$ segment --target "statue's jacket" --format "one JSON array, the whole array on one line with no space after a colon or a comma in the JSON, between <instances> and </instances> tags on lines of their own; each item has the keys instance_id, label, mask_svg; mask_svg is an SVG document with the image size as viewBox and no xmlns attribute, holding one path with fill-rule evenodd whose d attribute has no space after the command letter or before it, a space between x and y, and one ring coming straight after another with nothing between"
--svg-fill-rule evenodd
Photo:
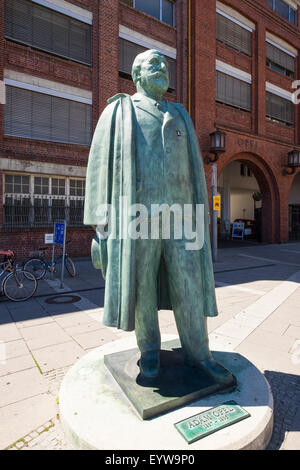
<instances>
[{"instance_id":1,"label":"statue's jacket","mask_svg":"<svg viewBox=\"0 0 300 470\"><path fill-rule=\"evenodd\" d=\"M120 94L108 100L108 105L100 117L94 135L90 151L87 173L84 215L84 224L104 228L108 224L107 212L100 209L111 205L115 208L115 216L111 230L118 236L102 239L96 235L92 242L92 259L95 267L102 270L103 276L106 280L104 314L103 323L107 326L117 327L127 331L135 330L135 301L136 297L135 266L135 241L129 237L120 236L120 219L121 215L120 206L120 197L126 198L128 205L136 204L136 129L135 112L132 99L129 95ZM184 121L188 138L190 164L195 204L204 204L204 243L202 248L195 252L201 257L202 281L203 290L198 295L202 297L204 315L208 317L218 316L217 310L209 231L209 209L206 183L202 159L195 130L191 118L180 103L172 103ZM158 297L158 309L172 310L168 293L167 273L162 259L157 281Z\"/></svg>"}]
</instances>

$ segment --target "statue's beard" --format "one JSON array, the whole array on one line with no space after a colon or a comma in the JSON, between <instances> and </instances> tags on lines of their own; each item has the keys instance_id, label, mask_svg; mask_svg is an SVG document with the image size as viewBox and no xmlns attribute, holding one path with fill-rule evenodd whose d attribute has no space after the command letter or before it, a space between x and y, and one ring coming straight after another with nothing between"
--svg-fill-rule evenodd
<instances>
[{"instance_id":1,"label":"statue's beard","mask_svg":"<svg viewBox=\"0 0 300 470\"><path fill-rule=\"evenodd\" d=\"M140 82L141 87L146 91L150 93L161 94L161 95L165 93L168 89L169 87L169 83L168 76L164 74L157 72L149 76L149 74L146 78L142 78Z\"/></svg>"}]
</instances>

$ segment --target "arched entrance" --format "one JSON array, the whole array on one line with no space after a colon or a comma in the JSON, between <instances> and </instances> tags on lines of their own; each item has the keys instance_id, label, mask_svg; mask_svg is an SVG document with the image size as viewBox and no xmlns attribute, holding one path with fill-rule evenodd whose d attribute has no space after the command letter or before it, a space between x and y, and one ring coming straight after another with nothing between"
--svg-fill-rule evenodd
<instances>
[{"instance_id":1,"label":"arched entrance","mask_svg":"<svg viewBox=\"0 0 300 470\"><path fill-rule=\"evenodd\" d=\"M255 154L247 153L241 153L234 156L229 160L222 162L222 159L219 160L218 169L218 191L221 195L221 211L219 212L218 227L219 238L232 239L232 226L235 221L242 219L245 223L244 239L270 243L279 241L279 194L275 179L272 172L264 160Z\"/></svg>"},{"instance_id":2,"label":"arched entrance","mask_svg":"<svg viewBox=\"0 0 300 470\"><path fill-rule=\"evenodd\" d=\"M289 240L300 240L300 173L295 175L290 191L289 198Z\"/></svg>"}]
</instances>

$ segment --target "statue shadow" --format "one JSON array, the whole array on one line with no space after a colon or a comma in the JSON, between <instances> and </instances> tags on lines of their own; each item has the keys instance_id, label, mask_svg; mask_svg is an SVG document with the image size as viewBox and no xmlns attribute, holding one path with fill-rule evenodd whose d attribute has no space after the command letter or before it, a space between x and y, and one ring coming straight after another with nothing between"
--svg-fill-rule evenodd
<instances>
[{"instance_id":1,"label":"statue shadow","mask_svg":"<svg viewBox=\"0 0 300 470\"><path fill-rule=\"evenodd\" d=\"M274 401L274 424L273 433L269 444L266 450L279 450L286 437L287 433L292 432L300 433L300 376L298 375L274 371L265 370L264 374L271 388ZM300 437L298 437L298 450L300 443Z\"/></svg>"},{"instance_id":2,"label":"statue shadow","mask_svg":"<svg viewBox=\"0 0 300 470\"><path fill-rule=\"evenodd\" d=\"M202 371L198 369L184 365L181 348L175 348L171 350L161 350L161 372L157 378L147 383L140 375L136 379L136 383L150 394L170 399L177 397L182 398L192 396L195 390L203 387L208 393L185 405L190 408L197 407L200 399L203 406L212 407L230 400L236 400L240 406L247 407L251 415L251 407L270 406L270 398L268 386L260 387L259 399L256 391L258 380L262 383L265 378L271 389L274 402L273 414L274 420L273 434L266 450L280 450L288 432L300 432L300 376L276 371L267 370L263 373L256 368L254 364L238 353L213 351L214 358L237 377L237 385L235 389L209 393L209 390L213 384L213 380ZM251 393L245 393L245 387L252 387Z\"/></svg>"},{"instance_id":3,"label":"statue shadow","mask_svg":"<svg viewBox=\"0 0 300 470\"><path fill-rule=\"evenodd\" d=\"M199 406L199 399L202 406L212 407L227 401L234 400L241 406L249 407L270 406L270 398L269 389L262 373L249 361L243 356L235 352L212 351L214 359L226 369L230 371L234 377L234 381L226 386L220 385L204 370L194 367L189 367L184 364L181 347L161 350L161 364L159 376L154 379L145 379L139 374L131 377L135 387L139 389L139 394L144 396L148 403L153 405L161 404L164 408L166 401L172 404L167 412L182 406L195 407ZM246 389L252 387L252 391Z\"/></svg>"}]
</instances>

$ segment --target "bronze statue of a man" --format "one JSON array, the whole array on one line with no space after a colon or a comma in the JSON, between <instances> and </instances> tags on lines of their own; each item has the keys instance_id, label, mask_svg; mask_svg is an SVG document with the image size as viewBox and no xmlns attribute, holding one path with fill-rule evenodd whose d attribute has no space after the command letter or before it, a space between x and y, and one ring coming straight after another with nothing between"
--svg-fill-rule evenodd
<instances>
[{"instance_id":1,"label":"bronze statue of a man","mask_svg":"<svg viewBox=\"0 0 300 470\"><path fill-rule=\"evenodd\" d=\"M104 314L104 324L130 331L135 329L137 343L141 353L139 364L142 377L154 378L159 374L160 360L160 335L158 319L158 309L173 309L185 360L188 365L204 370L218 382L225 384L232 383L233 376L214 360L209 349L207 327L207 317L217 316L217 311L209 232L209 212L205 176L197 138L191 118L181 104L168 102L162 98L169 86L168 65L164 56L158 50L149 50L136 57L132 69L132 76L138 92L132 96L120 94L110 99L100 118L95 131L90 153L87 174L84 224L94 226L96 233L92 245L92 255L94 266L102 270L106 283ZM204 217L202 223L204 234L204 241L201 249L188 249L185 234L180 239L174 236L164 237L160 229L158 236L152 238L123 236L121 225L127 227L131 219L121 208L119 202L124 197L129 205L139 204L147 209L149 216L142 221L150 227L154 217L162 223L162 214L159 209L154 215L150 211L152 206L192 206L192 220L195 222L196 205L204 205ZM109 221L109 212L102 208L110 206L114 208L114 219ZM103 236L109 223L112 235Z\"/></svg>"}]
</instances>

